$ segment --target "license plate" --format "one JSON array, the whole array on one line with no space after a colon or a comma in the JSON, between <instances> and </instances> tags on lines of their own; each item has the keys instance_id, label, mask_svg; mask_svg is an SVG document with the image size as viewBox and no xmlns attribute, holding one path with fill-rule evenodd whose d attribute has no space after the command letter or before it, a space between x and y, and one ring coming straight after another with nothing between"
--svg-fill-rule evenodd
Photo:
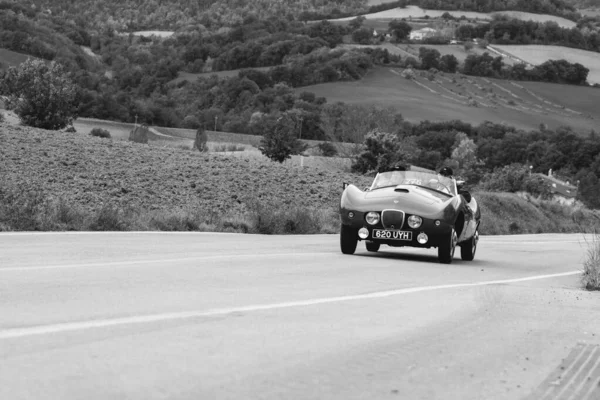
<instances>
[{"instance_id":1,"label":"license plate","mask_svg":"<svg viewBox=\"0 0 600 400\"><path fill-rule=\"evenodd\" d=\"M412 232L408 231L398 231L386 230L374 229L372 233L373 238L376 239L401 240L410 241L412 240Z\"/></svg>"}]
</instances>

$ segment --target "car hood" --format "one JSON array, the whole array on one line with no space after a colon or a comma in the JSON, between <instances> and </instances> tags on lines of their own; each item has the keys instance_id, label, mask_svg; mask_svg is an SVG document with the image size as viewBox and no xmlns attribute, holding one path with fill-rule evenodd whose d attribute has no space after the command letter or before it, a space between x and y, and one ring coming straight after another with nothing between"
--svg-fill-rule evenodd
<instances>
[{"instance_id":1,"label":"car hood","mask_svg":"<svg viewBox=\"0 0 600 400\"><path fill-rule=\"evenodd\" d=\"M395 187L383 188L365 192L360 192L362 199L355 197L352 203L359 208L363 208L371 210L399 209L411 214L428 215L436 214L449 203L453 198L443 193L413 185L399 185Z\"/></svg>"}]
</instances>

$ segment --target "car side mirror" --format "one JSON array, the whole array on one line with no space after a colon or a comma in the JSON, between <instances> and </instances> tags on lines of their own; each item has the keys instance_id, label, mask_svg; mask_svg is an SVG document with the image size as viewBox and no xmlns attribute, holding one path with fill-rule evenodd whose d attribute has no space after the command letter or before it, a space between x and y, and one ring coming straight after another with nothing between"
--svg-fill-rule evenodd
<instances>
[{"instance_id":1,"label":"car side mirror","mask_svg":"<svg viewBox=\"0 0 600 400\"><path fill-rule=\"evenodd\" d=\"M345 182L343 182L343 189L345 190L349 185L349 183Z\"/></svg>"}]
</instances>

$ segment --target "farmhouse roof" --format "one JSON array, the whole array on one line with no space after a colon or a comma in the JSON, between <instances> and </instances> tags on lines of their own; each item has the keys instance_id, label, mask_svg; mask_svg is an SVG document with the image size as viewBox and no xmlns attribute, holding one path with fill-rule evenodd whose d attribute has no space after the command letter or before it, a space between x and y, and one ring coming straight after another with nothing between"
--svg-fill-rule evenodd
<instances>
[{"instance_id":1,"label":"farmhouse roof","mask_svg":"<svg viewBox=\"0 0 600 400\"><path fill-rule=\"evenodd\" d=\"M436 29L430 28L431 27L427 27L423 28L412 32L428 33L426 32L436 32Z\"/></svg>"}]
</instances>

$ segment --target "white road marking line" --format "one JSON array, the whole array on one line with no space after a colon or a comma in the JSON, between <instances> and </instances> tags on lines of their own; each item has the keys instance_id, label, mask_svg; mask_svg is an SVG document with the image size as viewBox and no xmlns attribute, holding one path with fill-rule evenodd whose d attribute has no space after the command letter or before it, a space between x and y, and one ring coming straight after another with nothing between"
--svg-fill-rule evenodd
<instances>
[{"instance_id":1,"label":"white road marking line","mask_svg":"<svg viewBox=\"0 0 600 400\"><path fill-rule=\"evenodd\" d=\"M501 280L419 287L408 288L370 293L358 295L352 295L268 304L244 306L209 310L159 314L109 319L84 321L38 326L0 330L0 339L8 339L47 334L123 325L142 324L163 321L188 319L205 317L220 316L235 313L261 311L310 306L324 304L360 300L390 297L406 294L430 291L460 288L477 287L491 285L512 283L563 277L581 274L581 270L562 273Z\"/></svg>"},{"instance_id":2,"label":"white road marking line","mask_svg":"<svg viewBox=\"0 0 600 400\"><path fill-rule=\"evenodd\" d=\"M262 254L258 253L246 254L217 255L167 259L158 259L140 260L122 261L98 263L90 263L59 265L14 267L0 268L0 272L15 271L42 270L64 269L83 268L102 267L125 266L130 266L163 263L173 263L193 261L197 261L225 259L250 258L255 257L288 257L311 256L321 256L331 254L331 252L324 252L314 253L274 253Z\"/></svg>"}]
</instances>

